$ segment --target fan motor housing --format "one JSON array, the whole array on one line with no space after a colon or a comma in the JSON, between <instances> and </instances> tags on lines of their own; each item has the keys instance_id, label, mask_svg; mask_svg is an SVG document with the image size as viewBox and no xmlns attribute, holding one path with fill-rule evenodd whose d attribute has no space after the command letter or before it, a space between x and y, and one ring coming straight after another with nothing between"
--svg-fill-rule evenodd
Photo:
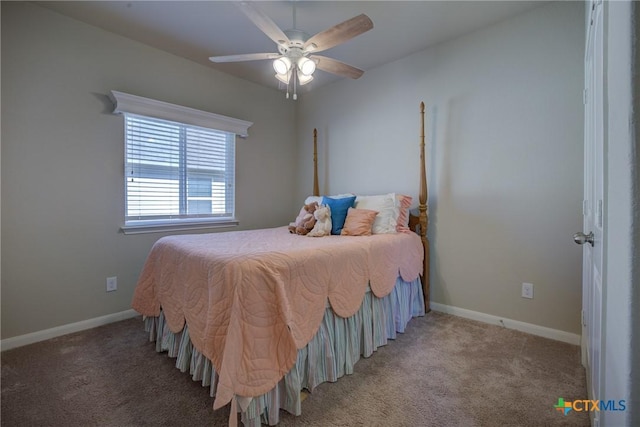
<instances>
[{"instance_id":1,"label":"fan motor housing","mask_svg":"<svg viewBox=\"0 0 640 427\"><path fill-rule=\"evenodd\" d=\"M278 51L283 55L294 58L300 57L305 55L303 48L304 44L310 37L307 33L300 30L294 29L289 29L284 31L288 38L289 38L289 42L282 40L279 41L278 46Z\"/></svg>"},{"instance_id":2,"label":"fan motor housing","mask_svg":"<svg viewBox=\"0 0 640 427\"><path fill-rule=\"evenodd\" d=\"M284 30L284 32L289 39L288 47L298 47L302 48L304 44L310 37L306 32L300 30L294 29ZM283 40L281 44L288 44Z\"/></svg>"}]
</instances>

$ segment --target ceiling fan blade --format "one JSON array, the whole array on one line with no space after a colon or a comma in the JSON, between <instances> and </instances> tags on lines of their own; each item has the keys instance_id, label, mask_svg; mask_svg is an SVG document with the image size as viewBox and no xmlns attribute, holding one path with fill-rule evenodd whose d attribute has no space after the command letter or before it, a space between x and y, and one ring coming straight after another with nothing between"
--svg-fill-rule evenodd
<instances>
[{"instance_id":1,"label":"ceiling fan blade","mask_svg":"<svg viewBox=\"0 0 640 427\"><path fill-rule=\"evenodd\" d=\"M315 62L318 69L342 76L349 77L353 79L357 79L363 75L364 71L334 59L322 56L317 55L313 55L309 57Z\"/></svg>"},{"instance_id":2,"label":"ceiling fan blade","mask_svg":"<svg viewBox=\"0 0 640 427\"><path fill-rule=\"evenodd\" d=\"M266 15L248 2L242 1L243 2L236 3L245 15L264 33L277 44L283 44L288 45L289 39L287 35Z\"/></svg>"},{"instance_id":3,"label":"ceiling fan blade","mask_svg":"<svg viewBox=\"0 0 640 427\"><path fill-rule=\"evenodd\" d=\"M319 52L330 48L347 41L373 28L373 23L367 15L362 14L336 25L313 36L306 41L302 48L309 52Z\"/></svg>"},{"instance_id":4,"label":"ceiling fan blade","mask_svg":"<svg viewBox=\"0 0 640 427\"><path fill-rule=\"evenodd\" d=\"M273 59L277 58L282 55L275 53L253 53L251 54L244 54L221 56L213 56L209 58L209 60L216 63L237 62L258 60Z\"/></svg>"}]
</instances>

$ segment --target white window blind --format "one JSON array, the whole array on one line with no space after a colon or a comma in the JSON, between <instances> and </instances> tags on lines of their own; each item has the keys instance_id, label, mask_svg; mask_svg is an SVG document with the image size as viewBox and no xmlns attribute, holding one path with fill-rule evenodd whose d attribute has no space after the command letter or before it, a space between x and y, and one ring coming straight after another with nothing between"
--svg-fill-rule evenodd
<instances>
[{"instance_id":1,"label":"white window blind","mask_svg":"<svg viewBox=\"0 0 640 427\"><path fill-rule=\"evenodd\" d=\"M126 164L125 169L126 191L126 216L125 225L135 224L139 221L159 221L207 218L234 219L235 134L132 114L125 114Z\"/></svg>"},{"instance_id":2,"label":"white window blind","mask_svg":"<svg viewBox=\"0 0 640 427\"><path fill-rule=\"evenodd\" d=\"M115 91L111 91L109 96L114 105L114 113L123 114L125 123L125 222L122 229L126 234L157 231L233 226L239 224L235 217L235 144L237 136L246 137L252 123L248 121Z\"/></svg>"}]
</instances>

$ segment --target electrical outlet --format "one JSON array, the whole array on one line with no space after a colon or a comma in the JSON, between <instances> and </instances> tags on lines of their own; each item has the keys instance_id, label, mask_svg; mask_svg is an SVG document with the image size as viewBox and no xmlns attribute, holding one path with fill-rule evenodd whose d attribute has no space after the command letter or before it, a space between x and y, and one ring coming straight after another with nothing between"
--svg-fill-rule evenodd
<instances>
[{"instance_id":1,"label":"electrical outlet","mask_svg":"<svg viewBox=\"0 0 640 427\"><path fill-rule=\"evenodd\" d=\"M524 298L533 299L534 291L533 286L535 286L531 283L522 283L522 297Z\"/></svg>"},{"instance_id":2,"label":"electrical outlet","mask_svg":"<svg viewBox=\"0 0 640 427\"><path fill-rule=\"evenodd\" d=\"M108 277L106 280L106 291L109 292L116 291L117 289L117 277L115 276L113 277Z\"/></svg>"}]
</instances>

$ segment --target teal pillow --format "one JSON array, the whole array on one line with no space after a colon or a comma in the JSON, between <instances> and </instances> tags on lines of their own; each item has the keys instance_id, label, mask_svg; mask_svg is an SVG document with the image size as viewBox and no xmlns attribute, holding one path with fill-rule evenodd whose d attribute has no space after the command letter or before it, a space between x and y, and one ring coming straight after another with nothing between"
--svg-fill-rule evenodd
<instances>
[{"instance_id":1,"label":"teal pillow","mask_svg":"<svg viewBox=\"0 0 640 427\"><path fill-rule=\"evenodd\" d=\"M333 235L340 235L346 219L348 209L354 206L356 196L347 197L336 199L324 196L321 203L330 206L332 226L331 233Z\"/></svg>"}]
</instances>

